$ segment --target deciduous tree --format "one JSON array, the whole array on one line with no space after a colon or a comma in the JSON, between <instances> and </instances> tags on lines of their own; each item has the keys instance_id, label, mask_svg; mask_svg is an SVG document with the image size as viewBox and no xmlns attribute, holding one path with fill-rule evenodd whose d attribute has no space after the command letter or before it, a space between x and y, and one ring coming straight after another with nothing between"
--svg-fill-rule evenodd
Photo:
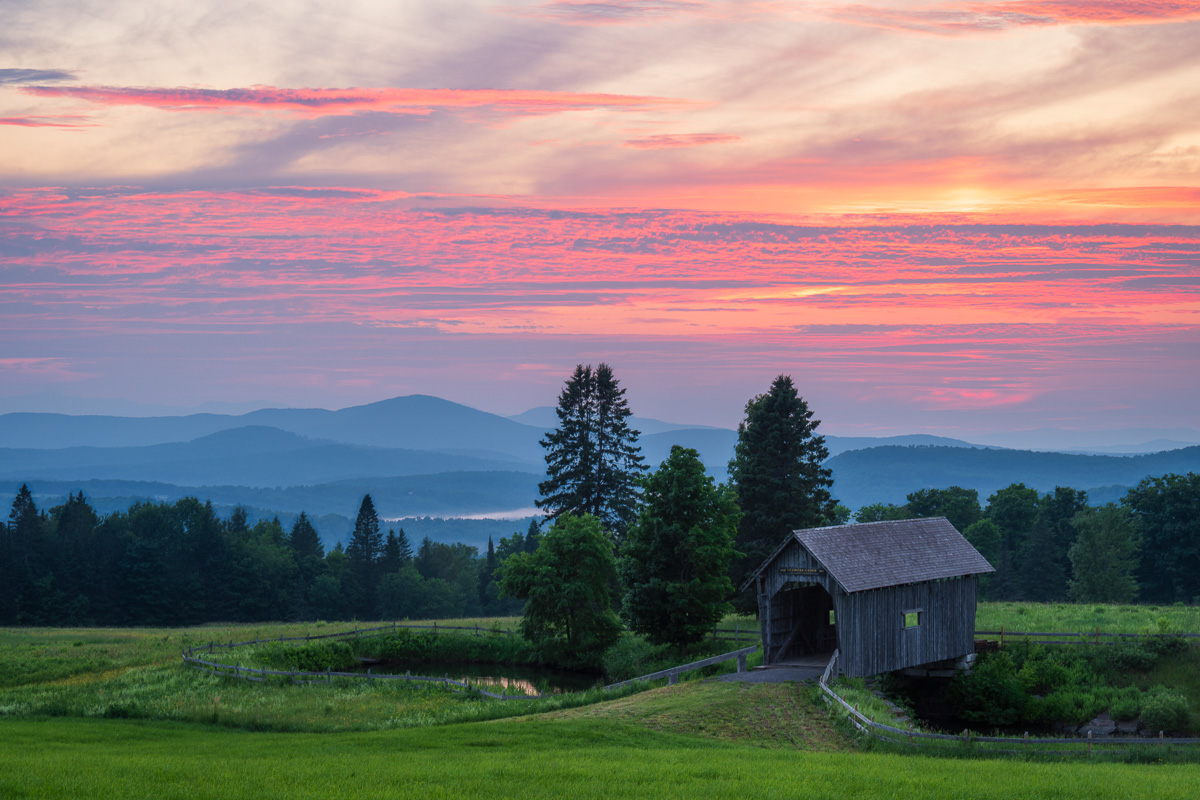
<instances>
[{"instance_id":1,"label":"deciduous tree","mask_svg":"<svg viewBox=\"0 0 1200 800\"><path fill-rule=\"evenodd\" d=\"M1137 548L1132 521L1128 510L1111 503L1101 508L1089 508L1076 514L1073 524L1077 531L1075 542L1068 548L1073 572L1069 587L1070 598L1079 602L1128 603L1137 596L1138 587L1133 575L1138 563Z\"/></svg>"},{"instance_id":2,"label":"deciduous tree","mask_svg":"<svg viewBox=\"0 0 1200 800\"><path fill-rule=\"evenodd\" d=\"M595 664L602 652L620 636L621 625L611 606L610 586L615 582L616 574L612 543L599 519L590 515L563 514L543 537L534 553L516 553L504 562L501 588L502 594L526 601L521 627L523 635L545 653L554 653L583 665Z\"/></svg>"},{"instance_id":3,"label":"deciduous tree","mask_svg":"<svg viewBox=\"0 0 1200 800\"><path fill-rule=\"evenodd\" d=\"M701 640L731 608L726 599L733 589L728 575L740 512L730 488L714 485L696 451L676 445L657 471L644 480L642 511L626 537L619 566L624 595L621 613L631 630L645 635L652 644L674 644L682 654L687 645Z\"/></svg>"}]
</instances>

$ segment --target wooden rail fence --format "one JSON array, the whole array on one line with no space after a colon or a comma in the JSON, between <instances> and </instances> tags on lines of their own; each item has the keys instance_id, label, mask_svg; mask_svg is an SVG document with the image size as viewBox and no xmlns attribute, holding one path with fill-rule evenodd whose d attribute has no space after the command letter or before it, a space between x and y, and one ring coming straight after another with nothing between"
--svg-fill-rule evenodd
<instances>
[{"instance_id":1,"label":"wooden rail fence","mask_svg":"<svg viewBox=\"0 0 1200 800\"><path fill-rule=\"evenodd\" d=\"M1135 639L1175 637L1189 639L1200 639L1200 633L1106 633L1098 630L1077 632L1035 632L1006 630L1002 627L998 630L976 630L973 635L977 638L999 638L1002 643L1005 638L1013 638L1043 637L1033 641L1038 644L1108 644ZM761 636L757 628L738 628L717 628L711 636L712 640L743 641L759 641Z\"/></svg>"},{"instance_id":2,"label":"wooden rail fence","mask_svg":"<svg viewBox=\"0 0 1200 800\"><path fill-rule=\"evenodd\" d=\"M829 685L830 678L835 675L839 653L836 649L818 683L826 702L845 711L850 721L859 731L883 741L914 746L959 743L966 747L980 743L1013 745L1012 749L988 748L987 752L1022 753L1036 752L1054 755L1084 755L1092 752L1093 746L1137 745L1146 746L1186 745L1200 745L1200 738L1166 738L1160 730L1158 737L1094 737L1051 738L1030 737L1027 733L1022 737L982 736L964 729L962 734L936 734L900 728L877 722L863 714L834 691ZM1054 751L1040 749L1049 746L1061 746L1075 745L1076 749Z\"/></svg>"},{"instance_id":3,"label":"wooden rail fence","mask_svg":"<svg viewBox=\"0 0 1200 800\"><path fill-rule=\"evenodd\" d=\"M324 639L361 636L365 634L410 629L432 630L434 634L467 631L476 635L512 635L512 629L507 629L438 625L420 625L394 622L389 625L343 631L329 634L249 640L241 642L211 642L186 648L181 654L184 663L213 673L250 681L263 682L271 678L287 678L293 683L331 683L333 677L372 680L397 680L440 683L446 688L458 692L474 691L491 698L500 700L535 699L539 696L496 693L449 677L372 673L369 667L365 673L358 672L277 670L241 666L239 661L231 665L196 657L197 652L211 654L220 647L230 651L234 648L276 642L307 642ZM758 650L758 644L748 647L608 685L602 688L609 690L639 682L667 678L669 686L677 683L679 675L736 658L738 672L746 672L746 657Z\"/></svg>"}]
</instances>

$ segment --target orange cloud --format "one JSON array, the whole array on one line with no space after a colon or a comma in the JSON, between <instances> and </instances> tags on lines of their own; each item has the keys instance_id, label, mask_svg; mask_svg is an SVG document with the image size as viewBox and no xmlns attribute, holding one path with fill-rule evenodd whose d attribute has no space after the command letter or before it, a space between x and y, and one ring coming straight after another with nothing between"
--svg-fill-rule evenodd
<instances>
[{"instance_id":1,"label":"orange cloud","mask_svg":"<svg viewBox=\"0 0 1200 800\"><path fill-rule=\"evenodd\" d=\"M351 88L314 88L292 89L265 86L225 89L88 86L30 86L20 89L25 93L48 98L71 98L104 105L134 105L174 111L204 111L245 108L279 111L305 116L317 116L364 111L382 111L394 113L427 114L435 110L493 108L529 115L604 108L620 110L669 108L696 105L690 101L670 98L581 92L481 89Z\"/></svg>"}]
</instances>

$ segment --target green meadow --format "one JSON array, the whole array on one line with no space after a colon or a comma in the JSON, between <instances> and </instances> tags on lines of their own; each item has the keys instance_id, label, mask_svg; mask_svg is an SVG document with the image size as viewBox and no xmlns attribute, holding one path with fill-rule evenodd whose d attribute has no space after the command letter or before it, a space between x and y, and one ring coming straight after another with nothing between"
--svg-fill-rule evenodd
<instances>
[{"instance_id":1,"label":"green meadow","mask_svg":"<svg viewBox=\"0 0 1200 800\"><path fill-rule=\"evenodd\" d=\"M1193 797L1200 782L1200 766L1190 763L1114 763L1103 758L1056 761L971 756L968 750L947 757L891 752L862 741L820 701L813 687L800 684L745 684L696 679L674 686L634 687L621 694L596 692L517 701L495 701L434 686L391 681L335 680L329 684L249 683L184 668L178 652L191 644L341 631L345 624L212 626L192 629L0 629L0 797L210 798L255 797L626 797L687 798L768 796L834 798ZM508 625L512 620L480 620L480 626Z\"/></svg>"}]
</instances>

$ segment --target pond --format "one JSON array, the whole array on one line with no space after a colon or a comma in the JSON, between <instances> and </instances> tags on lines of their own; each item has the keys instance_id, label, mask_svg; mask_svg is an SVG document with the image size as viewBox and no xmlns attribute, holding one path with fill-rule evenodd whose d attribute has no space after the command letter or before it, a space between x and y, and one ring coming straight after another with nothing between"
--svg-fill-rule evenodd
<instances>
[{"instance_id":1,"label":"pond","mask_svg":"<svg viewBox=\"0 0 1200 800\"><path fill-rule=\"evenodd\" d=\"M589 689L601 683L603 677L594 673L583 673L537 666L477 663L427 661L418 663L390 662L368 665L373 674L410 674L422 676L445 677L478 685L488 684L493 687L503 687L504 692L515 694L522 693L535 696L558 694ZM365 665L356 671L364 672L369 668Z\"/></svg>"}]
</instances>

